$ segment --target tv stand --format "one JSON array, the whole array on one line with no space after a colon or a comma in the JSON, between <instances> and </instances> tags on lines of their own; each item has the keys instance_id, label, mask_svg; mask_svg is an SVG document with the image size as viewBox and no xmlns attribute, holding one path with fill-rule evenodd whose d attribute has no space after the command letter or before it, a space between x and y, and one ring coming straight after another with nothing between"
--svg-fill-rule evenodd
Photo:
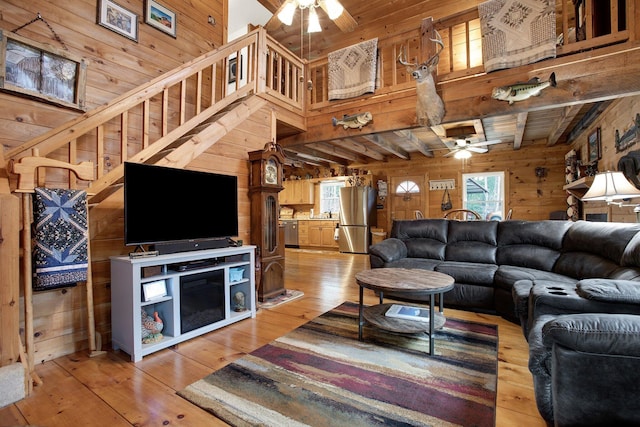
<instances>
[{"instance_id":1,"label":"tv stand","mask_svg":"<svg viewBox=\"0 0 640 427\"><path fill-rule=\"evenodd\" d=\"M183 252L152 257L133 257L125 256L111 257L111 291L112 345L114 350L123 350L129 354L133 362L139 362L144 356L238 321L256 316L255 285L255 246L245 246ZM205 306L203 311L219 310L210 323L192 328L185 326L187 315L181 312L187 299L186 292L201 286L208 295L217 295L217 302ZM162 338L157 342L142 344L142 309L150 315L157 311L163 322ZM146 301L143 288L148 284L166 286L166 294ZM239 307L236 297L239 293L244 294L244 306ZM189 297L198 304L209 299Z\"/></svg>"}]
</instances>

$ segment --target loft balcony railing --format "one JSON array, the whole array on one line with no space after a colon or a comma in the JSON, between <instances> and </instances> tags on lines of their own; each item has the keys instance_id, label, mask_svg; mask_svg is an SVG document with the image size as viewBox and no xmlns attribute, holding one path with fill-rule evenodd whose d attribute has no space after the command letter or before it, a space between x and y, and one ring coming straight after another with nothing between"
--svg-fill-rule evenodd
<instances>
[{"instance_id":1,"label":"loft balcony railing","mask_svg":"<svg viewBox=\"0 0 640 427\"><path fill-rule=\"evenodd\" d=\"M556 52L558 57L634 40L634 36L638 30L634 18L637 14L634 0L575 0L557 2L556 13L556 27L558 42ZM444 48L439 57L437 72L439 82L474 76L485 73L482 56L482 41L480 21L477 7L433 22L433 26L443 38ZM409 62L416 62L420 56L421 46L420 28L416 28L388 38L378 40L379 68L380 87L376 90L376 95L399 91L413 87L413 80L406 68L397 61L400 50L404 49ZM309 62L309 74L313 82L313 89L308 97L308 109L313 110L331 105L328 99L328 62L326 57Z\"/></svg>"}]
</instances>

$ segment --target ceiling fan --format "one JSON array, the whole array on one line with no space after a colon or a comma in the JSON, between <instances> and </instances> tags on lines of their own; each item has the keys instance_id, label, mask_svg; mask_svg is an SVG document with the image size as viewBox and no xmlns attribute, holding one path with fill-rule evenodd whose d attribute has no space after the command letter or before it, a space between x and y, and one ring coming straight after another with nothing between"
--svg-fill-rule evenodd
<instances>
[{"instance_id":1,"label":"ceiling fan","mask_svg":"<svg viewBox=\"0 0 640 427\"><path fill-rule=\"evenodd\" d=\"M449 145L450 152L446 153L443 157L448 157L453 156L457 159L465 159L471 157L471 152L480 153L484 153L488 152L488 148L486 146L500 143L503 141L498 139L494 140L476 142L472 142L468 139L456 139L454 144Z\"/></svg>"},{"instance_id":2,"label":"ceiling fan","mask_svg":"<svg viewBox=\"0 0 640 427\"><path fill-rule=\"evenodd\" d=\"M308 9L309 13L309 23L308 32L317 32L321 30L316 10L319 6L343 32L349 32L354 30L358 23L341 4L338 0L285 0L275 12L264 27L268 31L275 31L283 24L292 25L296 10L300 9L298 16L302 16L302 10Z\"/></svg>"}]
</instances>

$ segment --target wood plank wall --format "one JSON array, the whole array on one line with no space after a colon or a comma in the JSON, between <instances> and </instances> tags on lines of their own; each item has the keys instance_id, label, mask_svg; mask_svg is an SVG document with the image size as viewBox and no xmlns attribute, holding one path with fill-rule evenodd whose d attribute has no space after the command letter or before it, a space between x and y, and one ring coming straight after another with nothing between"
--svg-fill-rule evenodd
<instances>
[{"instance_id":1,"label":"wood plank wall","mask_svg":"<svg viewBox=\"0 0 640 427\"><path fill-rule=\"evenodd\" d=\"M144 23L144 0L118 0L119 4L138 14L139 30L138 43L129 40L96 24L97 0L70 0L65 2L4 0L0 5L0 29L10 31L30 21L40 12L72 53L88 60L87 85L87 110L93 109L155 77L221 45L226 38L226 13L228 0L166 0L161 3L177 13L177 38L173 38ZM85 287L81 285L77 287L36 293L34 299L35 362L48 360L88 347ZM271 135L271 110L263 109L251 117L241 129L233 131L187 167L193 169L235 175L239 177L240 238L249 243L248 151L262 149L266 142L265 135ZM7 151L77 116L82 113L0 92L0 142ZM109 257L128 253L131 249L123 246L123 205L117 202L115 206L100 206L100 209L115 209L114 218L91 243L96 327L104 347L110 343L110 274ZM38 21L19 31L21 36L62 48L44 23ZM64 174L49 172L46 184L65 182ZM215 26L206 22L209 14L218 22ZM215 206L215 189L209 189L211 197ZM105 168L110 168L110 159L104 158ZM22 309L20 323L24 324Z\"/></svg>"},{"instance_id":2,"label":"wood plank wall","mask_svg":"<svg viewBox=\"0 0 640 427\"><path fill-rule=\"evenodd\" d=\"M73 55L85 58L88 62L87 79L87 110L92 109L109 101L117 96L222 44L225 37L227 0L194 0L187 2L179 0L164 0L162 4L177 13L176 39L144 23L144 0L119 0L117 3L138 15L139 31L137 43L119 35L97 24L97 0L71 0L60 2L53 2L46 0L4 0L0 6L0 28L4 31L11 31L34 19L39 11ZM77 116L79 112L53 106L5 93L0 93L0 105L8 107L0 109L0 141L6 149L17 146ZM38 21L20 30L18 35L63 49L44 22ZM207 21L209 15L215 18L217 25L211 25Z\"/></svg>"}]
</instances>

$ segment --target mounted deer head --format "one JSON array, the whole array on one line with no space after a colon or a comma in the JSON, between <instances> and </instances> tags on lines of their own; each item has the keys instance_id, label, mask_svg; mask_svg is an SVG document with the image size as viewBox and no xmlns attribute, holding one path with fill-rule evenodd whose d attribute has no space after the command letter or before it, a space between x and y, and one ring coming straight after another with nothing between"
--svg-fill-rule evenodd
<instances>
[{"instance_id":1,"label":"mounted deer head","mask_svg":"<svg viewBox=\"0 0 640 427\"><path fill-rule=\"evenodd\" d=\"M439 56L444 47L440 34L435 29L436 39L429 39L438 45L438 49L436 53L421 64L407 62L404 53L404 48L403 46L397 60L402 64L406 66L408 71L416 81L417 101L416 113L418 123L422 126L433 126L441 123L445 113L443 101L437 93L433 73L436 69L439 60Z\"/></svg>"}]
</instances>

